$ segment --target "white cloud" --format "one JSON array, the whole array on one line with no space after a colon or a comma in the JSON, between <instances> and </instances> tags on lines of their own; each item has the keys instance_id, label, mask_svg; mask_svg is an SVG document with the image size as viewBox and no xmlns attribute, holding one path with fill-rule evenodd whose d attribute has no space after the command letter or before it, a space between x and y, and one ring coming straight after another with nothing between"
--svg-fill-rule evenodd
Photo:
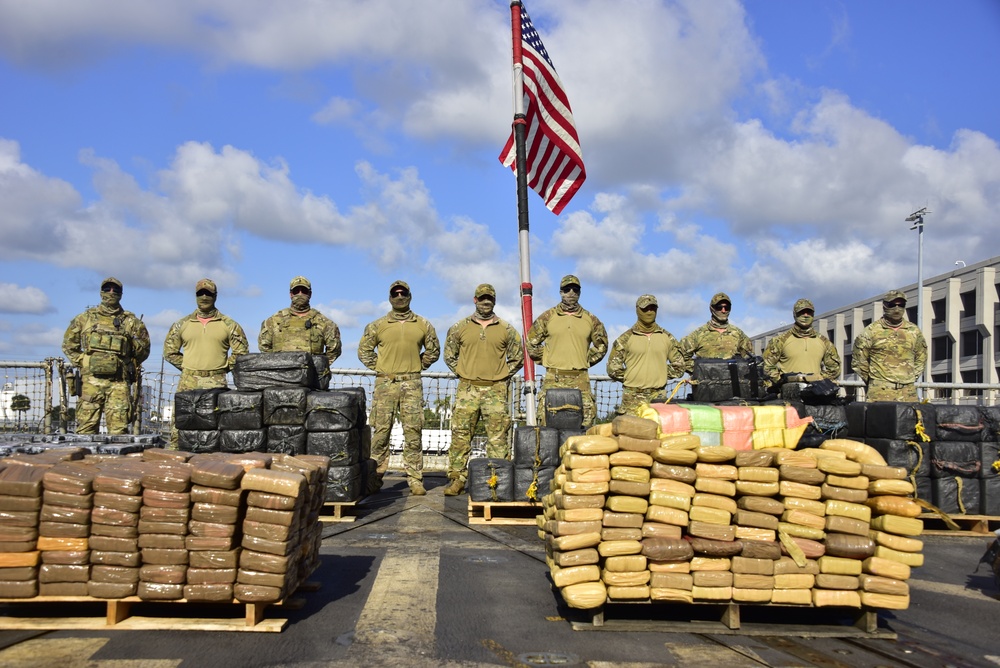
<instances>
[{"instance_id":1,"label":"white cloud","mask_svg":"<svg viewBox=\"0 0 1000 668\"><path fill-rule=\"evenodd\" d=\"M43 290L32 286L22 286L11 283L0 283L0 313L40 314L49 313L55 311L48 297Z\"/></svg>"}]
</instances>

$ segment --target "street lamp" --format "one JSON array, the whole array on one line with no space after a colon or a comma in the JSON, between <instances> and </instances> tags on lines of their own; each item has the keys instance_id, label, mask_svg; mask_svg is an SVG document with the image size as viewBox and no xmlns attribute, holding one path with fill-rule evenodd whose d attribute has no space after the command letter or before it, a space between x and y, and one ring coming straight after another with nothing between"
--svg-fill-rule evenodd
<instances>
[{"instance_id":1,"label":"street lamp","mask_svg":"<svg viewBox=\"0 0 1000 668\"><path fill-rule=\"evenodd\" d=\"M917 327L922 332L923 319L922 315L923 309L923 240L924 216L931 213L925 207L910 214L904 221L915 223L909 228L918 230L918 266L917 289ZM925 366L924 372L926 377L927 370Z\"/></svg>"}]
</instances>

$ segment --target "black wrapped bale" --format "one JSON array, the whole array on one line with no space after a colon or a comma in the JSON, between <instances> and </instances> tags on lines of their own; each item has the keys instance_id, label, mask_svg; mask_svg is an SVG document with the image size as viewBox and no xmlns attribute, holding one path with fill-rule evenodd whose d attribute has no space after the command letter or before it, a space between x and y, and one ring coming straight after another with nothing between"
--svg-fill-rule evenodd
<instances>
[{"instance_id":1,"label":"black wrapped bale","mask_svg":"<svg viewBox=\"0 0 1000 668\"><path fill-rule=\"evenodd\" d=\"M980 490L980 514L996 517L1000 517L1000 477L994 477L979 480Z\"/></svg>"},{"instance_id":2,"label":"black wrapped bale","mask_svg":"<svg viewBox=\"0 0 1000 668\"><path fill-rule=\"evenodd\" d=\"M869 404L865 402L851 402L845 406L845 410L847 425L847 437L856 440L866 438L865 428L867 408Z\"/></svg>"},{"instance_id":3,"label":"black wrapped bale","mask_svg":"<svg viewBox=\"0 0 1000 668\"><path fill-rule=\"evenodd\" d=\"M325 355L317 354L310 354L310 360L315 370L316 378L316 389L323 390L328 390L331 381L330 364L329 358Z\"/></svg>"},{"instance_id":4,"label":"black wrapped bale","mask_svg":"<svg viewBox=\"0 0 1000 668\"><path fill-rule=\"evenodd\" d=\"M821 446L823 442L832 437L816 430L810 425L800 438L796 446L798 449L811 448L816 448Z\"/></svg>"},{"instance_id":5,"label":"black wrapped bale","mask_svg":"<svg viewBox=\"0 0 1000 668\"><path fill-rule=\"evenodd\" d=\"M817 404L843 404L842 400L839 396L840 390L839 386L831 380L825 379L805 383L800 392L800 398L804 403L816 405Z\"/></svg>"},{"instance_id":6,"label":"black wrapped bale","mask_svg":"<svg viewBox=\"0 0 1000 668\"><path fill-rule=\"evenodd\" d=\"M237 357L233 372L234 383L237 389L243 391L259 391L274 386L295 386L313 389L319 389L315 365L311 353L301 352L271 352L245 354Z\"/></svg>"},{"instance_id":7,"label":"black wrapped bale","mask_svg":"<svg viewBox=\"0 0 1000 668\"><path fill-rule=\"evenodd\" d=\"M225 388L215 388L183 391L175 394L174 407L174 425L179 430L213 430L218 429L217 397L221 394L229 391Z\"/></svg>"},{"instance_id":8,"label":"black wrapped bale","mask_svg":"<svg viewBox=\"0 0 1000 668\"><path fill-rule=\"evenodd\" d=\"M980 509L980 480L957 477L931 479L932 497L931 502L942 511L948 514L978 514Z\"/></svg>"},{"instance_id":9,"label":"black wrapped bale","mask_svg":"<svg viewBox=\"0 0 1000 668\"><path fill-rule=\"evenodd\" d=\"M557 429L578 429L582 427L583 419L583 404L580 390L571 388L548 388L545 395L545 426Z\"/></svg>"},{"instance_id":10,"label":"black wrapped bale","mask_svg":"<svg viewBox=\"0 0 1000 668\"><path fill-rule=\"evenodd\" d=\"M342 431L352 429L359 423L359 413L363 417L358 393L350 391L336 389L324 392L312 392L307 396L305 428L310 432L321 432Z\"/></svg>"},{"instance_id":11,"label":"black wrapped bale","mask_svg":"<svg viewBox=\"0 0 1000 668\"><path fill-rule=\"evenodd\" d=\"M984 425L982 440L990 442L1000 442L1000 406L980 406L981 415Z\"/></svg>"},{"instance_id":12,"label":"black wrapped bale","mask_svg":"<svg viewBox=\"0 0 1000 668\"><path fill-rule=\"evenodd\" d=\"M813 421L808 427L803 436L803 440L814 443L813 448L829 438L845 438L848 426L847 409L845 405L819 404L804 404L802 417L812 417ZM801 439L798 447L811 447L808 444L804 445Z\"/></svg>"},{"instance_id":13,"label":"black wrapped bale","mask_svg":"<svg viewBox=\"0 0 1000 668\"><path fill-rule=\"evenodd\" d=\"M184 451L195 453L208 453L220 451L220 432L217 430L178 430L178 449Z\"/></svg>"},{"instance_id":14,"label":"black wrapped bale","mask_svg":"<svg viewBox=\"0 0 1000 668\"><path fill-rule=\"evenodd\" d=\"M347 466L330 466L327 473L326 502L351 502L357 500L361 493L361 467L359 463Z\"/></svg>"},{"instance_id":15,"label":"black wrapped bale","mask_svg":"<svg viewBox=\"0 0 1000 668\"><path fill-rule=\"evenodd\" d=\"M140 443L110 443L106 444L97 444L91 447L95 454L104 455L116 455L121 456L143 452L147 446Z\"/></svg>"},{"instance_id":16,"label":"black wrapped bale","mask_svg":"<svg viewBox=\"0 0 1000 668\"><path fill-rule=\"evenodd\" d=\"M985 427L982 412L978 406L968 405L936 405L936 441L955 441L978 442L982 440Z\"/></svg>"},{"instance_id":17,"label":"black wrapped bale","mask_svg":"<svg viewBox=\"0 0 1000 668\"><path fill-rule=\"evenodd\" d=\"M729 400L734 398L751 399L761 399L764 395L764 377L761 372L760 366L755 359L747 359L737 358L733 359L695 358L692 376L693 380L691 400L697 402L711 403Z\"/></svg>"},{"instance_id":18,"label":"black wrapped bale","mask_svg":"<svg viewBox=\"0 0 1000 668\"><path fill-rule=\"evenodd\" d=\"M909 440L917 440L922 438L918 431L918 425L930 441L935 441L936 409L935 404L928 404L897 402L875 402L869 404L866 413L866 438L875 438Z\"/></svg>"},{"instance_id":19,"label":"black wrapped bale","mask_svg":"<svg viewBox=\"0 0 1000 668\"><path fill-rule=\"evenodd\" d=\"M979 478L989 478L1000 477L1000 469L996 468L1000 465L1000 444L993 442L981 442L977 444L979 449L980 455L979 459L982 464Z\"/></svg>"},{"instance_id":20,"label":"black wrapped bale","mask_svg":"<svg viewBox=\"0 0 1000 668\"><path fill-rule=\"evenodd\" d=\"M509 502L514 500L514 470L512 462L504 459L486 458L474 458L469 460L467 490L471 501L488 502Z\"/></svg>"},{"instance_id":21,"label":"black wrapped bale","mask_svg":"<svg viewBox=\"0 0 1000 668\"><path fill-rule=\"evenodd\" d=\"M218 399L218 422L220 430L253 430L263 428L262 409L262 393L258 391L253 392L237 391L231 391L220 395Z\"/></svg>"},{"instance_id":22,"label":"black wrapped bale","mask_svg":"<svg viewBox=\"0 0 1000 668\"><path fill-rule=\"evenodd\" d=\"M359 431L355 430L348 431L326 432L307 432L306 437L306 453L313 455L321 455L329 457L331 466L349 466L357 463L362 460L361 453L361 436Z\"/></svg>"},{"instance_id":23,"label":"black wrapped bale","mask_svg":"<svg viewBox=\"0 0 1000 668\"><path fill-rule=\"evenodd\" d=\"M303 425L305 421L308 389L303 387L289 386L276 386L263 389L262 413L264 425Z\"/></svg>"},{"instance_id":24,"label":"black wrapped bale","mask_svg":"<svg viewBox=\"0 0 1000 668\"><path fill-rule=\"evenodd\" d=\"M922 476L915 476L913 480L915 487L915 493L917 498L927 501L929 503L933 503L932 479L930 477Z\"/></svg>"},{"instance_id":25,"label":"black wrapped bale","mask_svg":"<svg viewBox=\"0 0 1000 668\"><path fill-rule=\"evenodd\" d=\"M307 454L306 429L300 425L272 425L267 428L267 452L294 455Z\"/></svg>"},{"instance_id":26,"label":"black wrapped bale","mask_svg":"<svg viewBox=\"0 0 1000 668\"><path fill-rule=\"evenodd\" d=\"M220 439L220 451L230 453L267 452L267 429L260 429L258 430L236 430L222 431Z\"/></svg>"},{"instance_id":27,"label":"black wrapped bale","mask_svg":"<svg viewBox=\"0 0 1000 668\"><path fill-rule=\"evenodd\" d=\"M867 438L865 442L877 450L886 461L888 466L904 467L910 475L916 475L922 477L930 477L930 443L893 439Z\"/></svg>"},{"instance_id":28,"label":"black wrapped bale","mask_svg":"<svg viewBox=\"0 0 1000 668\"><path fill-rule=\"evenodd\" d=\"M546 466L526 468L514 467L514 501L529 501L540 502L543 496L549 493L550 483L554 476L556 466Z\"/></svg>"},{"instance_id":29,"label":"black wrapped bale","mask_svg":"<svg viewBox=\"0 0 1000 668\"><path fill-rule=\"evenodd\" d=\"M358 426L367 424L367 398L366 393L363 387L356 386L354 387L349 387L335 388L339 392L348 393L356 396L358 408L358 419L357 424Z\"/></svg>"},{"instance_id":30,"label":"black wrapped bale","mask_svg":"<svg viewBox=\"0 0 1000 668\"><path fill-rule=\"evenodd\" d=\"M560 436L561 430L551 427L519 427L515 430L514 447L514 467L527 468L536 466L554 467L558 465L560 460L559 451L561 443Z\"/></svg>"},{"instance_id":31,"label":"black wrapped bale","mask_svg":"<svg viewBox=\"0 0 1000 668\"><path fill-rule=\"evenodd\" d=\"M953 441L939 441L930 443L930 474L932 478L960 477L967 478L980 478L982 469L981 453L978 443Z\"/></svg>"}]
</instances>

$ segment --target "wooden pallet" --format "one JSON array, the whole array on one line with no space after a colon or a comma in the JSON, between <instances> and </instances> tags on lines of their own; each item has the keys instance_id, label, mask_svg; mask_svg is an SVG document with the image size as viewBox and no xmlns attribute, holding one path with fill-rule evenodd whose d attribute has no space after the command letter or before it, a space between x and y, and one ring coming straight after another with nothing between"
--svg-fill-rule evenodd
<instances>
[{"instance_id":1,"label":"wooden pallet","mask_svg":"<svg viewBox=\"0 0 1000 668\"><path fill-rule=\"evenodd\" d=\"M199 601L190 602L183 599L171 601L146 601L134 596L121 599L107 600L85 596L77 597L41 596L32 598L0 598L0 604L26 608L56 603L61 614L67 612L66 604L92 604L105 606L105 616L92 615L73 617L60 616L44 617L14 616L0 612L0 630L171 630L196 631L282 632L289 619L264 617L265 610L270 607L278 607L290 610L300 609L304 604L304 599L289 597L274 603L243 603L238 601L214 603ZM223 616L206 618L202 617L136 616L132 614L133 606L141 603L146 613L164 612L174 605L185 604L218 610L226 609L232 612L244 607L243 617ZM320 583L305 582L298 587L296 592L317 591Z\"/></svg>"},{"instance_id":2,"label":"wooden pallet","mask_svg":"<svg viewBox=\"0 0 1000 668\"><path fill-rule=\"evenodd\" d=\"M481 502L473 501L470 497L468 505L468 520L470 524L516 525L525 526L536 526L536 516L541 513L541 503L528 501L522 502Z\"/></svg>"},{"instance_id":3,"label":"wooden pallet","mask_svg":"<svg viewBox=\"0 0 1000 668\"><path fill-rule=\"evenodd\" d=\"M357 509L357 505L361 499L349 502L325 502L320 513L319 520L322 522L352 522L356 521L357 517L356 513Z\"/></svg>"},{"instance_id":4,"label":"wooden pallet","mask_svg":"<svg viewBox=\"0 0 1000 668\"><path fill-rule=\"evenodd\" d=\"M919 516L924 522L924 530L922 535L979 536L989 535L1000 528L1000 517L996 516L976 515L948 515L949 519L956 523L960 528L956 530L950 527L946 523L939 515L932 513L926 513Z\"/></svg>"},{"instance_id":5,"label":"wooden pallet","mask_svg":"<svg viewBox=\"0 0 1000 668\"><path fill-rule=\"evenodd\" d=\"M592 617L590 622L572 622L574 630L591 630L633 632L645 631L725 635L821 637L839 638L852 637L895 639L896 633L878 626L878 614L876 609L835 608L831 607L817 608L801 605L693 602L681 604L646 602L615 602L587 612ZM607 613L645 604L675 614L667 615L668 619L638 619L631 615L627 617L607 619ZM828 616L836 612L852 623L823 623L819 618L824 615ZM787 613L794 609L795 624L777 618L767 619L769 613ZM743 622L741 614L743 610L754 613L755 621Z\"/></svg>"}]
</instances>

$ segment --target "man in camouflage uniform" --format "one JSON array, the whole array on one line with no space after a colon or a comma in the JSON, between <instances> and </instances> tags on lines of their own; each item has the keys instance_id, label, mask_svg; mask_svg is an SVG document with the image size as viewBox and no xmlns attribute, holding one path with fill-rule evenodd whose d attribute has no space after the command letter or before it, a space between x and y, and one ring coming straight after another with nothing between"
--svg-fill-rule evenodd
<instances>
[{"instance_id":1,"label":"man in camouflage uniform","mask_svg":"<svg viewBox=\"0 0 1000 668\"><path fill-rule=\"evenodd\" d=\"M172 324L168 331L163 346L163 358L182 372L176 390L178 392L199 389L227 388L227 373L234 367L236 356L249 353L249 344L243 329L237 322L216 310L217 288L214 282L206 278L196 282L196 311ZM172 428L170 444L173 449L177 448L177 429Z\"/></svg>"},{"instance_id":2,"label":"man in camouflage uniform","mask_svg":"<svg viewBox=\"0 0 1000 668\"><path fill-rule=\"evenodd\" d=\"M331 320L310 305L311 284L304 276L296 276L290 283L291 306L277 312L262 323L257 345L261 352L276 352L295 351L326 355L331 366L340 355L342 350L339 327Z\"/></svg>"},{"instance_id":3,"label":"man in camouflage uniform","mask_svg":"<svg viewBox=\"0 0 1000 668\"><path fill-rule=\"evenodd\" d=\"M80 370L82 383L76 409L78 434L97 434L102 411L109 434L126 434L134 416L128 385L141 383L137 370L150 354L150 342L148 332L142 321L131 312L123 310L120 304L123 288L122 282L113 277L108 277L101 283L100 306L88 309L74 318L64 334L63 351L72 364Z\"/></svg>"},{"instance_id":4,"label":"man in camouflage uniform","mask_svg":"<svg viewBox=\"0 0 1000 668\"><path fill-rule=\"evenodd\" d=\"M447 333L444 351L446 365L460 378L453 411L448 476L451 481L444 491L445 496L459 495L464 489L467 479L472 437L481 418L485 421L488 457L507 459L510 453L509 442L511 423L509 399L509 380L523 365L523 353L520 336L512 326L495 315L496 290L490 284L480 284L474 292L475 313L452 326Z\"/></svg>"},{"instance_id":5,"label":"man in camouflage uniform","mask_svg":"<svg viewBox=\"0 0 1000 668\"><path fill-rule=\"evenodd\" d=\"M589 379L588 369L604 358L608 349L608 336L605 328L599 319L578 304L581 288L579 278L568 274L560 281L561 302L537 317L527 333L526 349L530 358L544 366L546 370L539 397L540 423L545 424L545 401L547 390L551 388L575 388L580 390L583 402L583 424L585 428L593 425L596 417L596 406Z\"/></svg>"},{"instance_id":6,"label":"man in camouflage uniform","mask_svg":"<svg viewBox=\"0 0 1000 668\"><path fill-rule=\"evenodd\" d=\"M682 376L685 367L679 344L673 335L655 323L658 304L655 296L647 294L639 297L636 303L637 321L632 327L616 339L612 346L607 365L608 376L623 384L622 400L618 410L619 414L638 414L639 406L657 401L666 402L666 384L668 380Z\"/></svg>"},{"instance_id":7,"label":"man in camouflage uniform","mask_svg":"<svg viewBox=\"0 0 1000 668\"><path fill-rule=\"evenodd\" d=\"M732 301L726 293L715 293L710 302L711 320L681 339L680 345L685 361L685 370L691 374L694 369L694 357L721 359L743 358L752 355L752 343L748 336L740 329L729 323Z\"/></svg>"},{"instance_id":8,"label":"man in camouflage uniform","mask_svg":"<svg viewBox=\"0 0 1000 668\"><path fill-rule=\"evenodd\" d=\"M867 327L854 341L853 348L852 368L866 384L866 401L881 401L918 402L915 383L923 372L927 359L927 344L918 326L905 320L906 296L900 290L891 290L885 296L883 302L883 318Z\"/></svg>"},{"instance_id":9,"label":"man in camouflage uniform","mask_svg":"<svg viewBox=\"0 0 1000 668\"><path fill-rule=\"evenodd\" d=\"M795 376L798 382L810 382L824 379L835 380L839 377L841 366L840 357L835 347L825 336L818 334L813 327L814 315L814 305L807 299L798 299L793 306L794 326L770 340L763 354L764 370L772 386L777 386L791 376Z\"/></svg>"},{"instance_id":10,"label":"man in camouflage uniform","mask_svg":"<svg viewBox=\"0 0 1000 668\"><path fill-rule=\"evenodd\" d=\"M421 371L430 367L440 357L440 345L434 328L428 320L410 311L411 293L407 283L397 279L389 288L391 312L367 325L358 346L358 358L368 368L377 372L369 421L372 427L371 455L377 462L378 487L388 468L390 431L397 414L403 426L404 442L403 461L411 493L415 495L427 494L422 482L423 458L421 436L423 425L423 403Z\"/></svg>"}]
</instances>

